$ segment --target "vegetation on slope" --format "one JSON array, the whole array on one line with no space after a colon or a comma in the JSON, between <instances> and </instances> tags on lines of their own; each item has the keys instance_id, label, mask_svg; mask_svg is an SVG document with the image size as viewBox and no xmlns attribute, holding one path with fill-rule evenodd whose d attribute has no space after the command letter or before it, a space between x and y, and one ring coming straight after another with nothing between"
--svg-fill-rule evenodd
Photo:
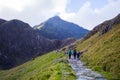
<instances>
[{"instance_id":1,"label":"vegetation on slope","mask_svg":"<svg viewBox=\"0 0 120 80\"><path fill-rule=\"evenodd\" d=\"M101 72L106 78L111 80L112 79L120 79L120 24L116 24L118 25L114 25L113 29L112 29L108 32L105 34L100 36L99 33L99 32L95 34L86 40L84 41L80 41L77 46L77 50L78 50L82 51L87 50L87 52L83 54L81 58L85 62L95 70Z\"/></svg>"},{"instance_id":2,"label":"vegetation on slope","mask_svg":"<svg viewBox=\"0 0 120 80\"><path fill-rule=\"evenodd\" d=\"M51 52L49 53L39 57L24 64L15 68L8 70L6 70L0 71L0 80L75 80L74 72L72 71L70 66L67 64L65 63L67 63L67 59L65 55L63 53L59 53Z\"/></svg>"}]
</instances>

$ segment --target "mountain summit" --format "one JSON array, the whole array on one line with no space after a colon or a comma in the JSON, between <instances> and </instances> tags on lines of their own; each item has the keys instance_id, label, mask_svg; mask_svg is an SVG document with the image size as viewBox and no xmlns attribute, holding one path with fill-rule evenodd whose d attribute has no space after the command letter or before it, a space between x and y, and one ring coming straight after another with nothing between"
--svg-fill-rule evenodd
<instances>
[{"instance_id":1,"label":"mountain summit","mask_svg":"<svg viewBox=\"0 0 120 80\"><path fill-rule=\"evenodd\" d=\"M73 23L62 20L59 16L55 16L51 18L44 22L39 25L35 26L34 29L36 29L40 34L49 39L57 39L61 40L69 38L73 38L78 39L82 38L88 31L88 30L81 27Z\"/></svg>"}]
</instances>

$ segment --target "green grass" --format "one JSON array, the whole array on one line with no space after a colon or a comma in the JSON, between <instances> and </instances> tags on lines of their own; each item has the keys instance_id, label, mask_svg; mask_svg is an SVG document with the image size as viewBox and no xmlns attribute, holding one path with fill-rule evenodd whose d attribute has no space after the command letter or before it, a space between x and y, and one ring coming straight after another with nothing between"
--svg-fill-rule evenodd
<instances>
[{"instance_id":1,"label":"green grass","mask_svg":"<svg viewBox=\"0 0 120 80\"><path fill-rule=\"evenodd\" d=\"M52 52L48 53L35 59L23 64L24 65L21 65L15 68L8 70L4 70L2 71L1 69L0 74L0 80L75 80L74 72L72 71L71 67L67 64L67 60L66 56L62 53L58 53L56 54L55 52Z\"/></svg>"},{"instance_id":2,"label":"green grass","mask_svg":"<svg viewBox=\"0 0 120 80\"><path fill-rule=\"evenodd\" d=\"M114 79L120 79L120 24L116 25L115 26L112 30L111 30L105 34L101 36L97 35L100 33L97 33L90 38L84 41L79 42L77 46L77 50L89 50L81 56L81 57L83 61L88 63L89 67L90 65L92 69L97 71L103 74L108 80L111 79L109 80Z\"/></svg>"}]
</instances>

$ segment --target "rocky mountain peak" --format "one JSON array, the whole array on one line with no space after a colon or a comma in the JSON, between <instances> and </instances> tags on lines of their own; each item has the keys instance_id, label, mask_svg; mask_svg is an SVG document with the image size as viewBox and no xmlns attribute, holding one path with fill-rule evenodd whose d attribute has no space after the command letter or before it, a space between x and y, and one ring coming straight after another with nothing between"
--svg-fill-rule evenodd
<instances>
[{"instance_id":1,"label":"rocky mountain peak","mask_svg":"<svg viewBox=\"0 0 120 80\"><path fill-rule=\"evenodd\" d=\"M57 39L61 40L69 38L73 38L78 39L83 37L88 31L87 29L84 29L78 25L67 21L63 20L58 16L55 16L51 18L44 22L44 23L34 27L34 29L36 29L40 34L49 39Z\"/></svg>"},{"instance_id":2,"label":"rocky mountain peak","mask_svg":"<svg viewBox=\"0 0 120 80\"><path fill-rule=\"evenodd\" d=\"M62 19L58 16L55 16L49 19L54 19L58 20Z\"/></svg>"}]
</instances>

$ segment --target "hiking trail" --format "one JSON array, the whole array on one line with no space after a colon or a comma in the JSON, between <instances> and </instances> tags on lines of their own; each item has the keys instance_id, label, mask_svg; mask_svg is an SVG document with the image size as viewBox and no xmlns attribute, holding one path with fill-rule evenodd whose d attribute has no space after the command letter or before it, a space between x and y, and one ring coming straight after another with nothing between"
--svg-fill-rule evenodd
<instances>
[{"instance_id":1,"label":"hiking trail","mask_svg":"<svg viewBox=\"0 0 120 80\"><path fill-rule=\"evenodd\" d=\"M72 59L68 59L69 64L75 72L75 76L78 78L75 80L106 80L102 75L97 73L97 72L90 70L92 69L87 68L87 66L83 65L82 61L80 60L74 60L72 55Z\"/></svg>"}]
</instances>

